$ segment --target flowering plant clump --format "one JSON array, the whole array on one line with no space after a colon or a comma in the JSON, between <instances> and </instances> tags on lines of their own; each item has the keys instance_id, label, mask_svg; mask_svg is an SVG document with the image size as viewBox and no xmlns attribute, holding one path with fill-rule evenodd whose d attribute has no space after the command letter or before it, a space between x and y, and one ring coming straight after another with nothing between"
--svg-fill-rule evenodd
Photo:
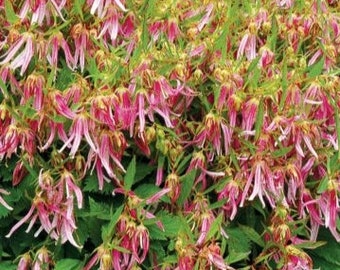
<instances>
[{"instance_id":1,"label":"flowering plant clump","mask_svg":"<svg viewBox=\"0 0 340 270\"><path fill-rule=\"evenodd\" d=\"M154 269L161 270L222 269L336 269L340 268L339 251L340 234L339 205L340 183L340 76L340 6L338 1L326 0L301 1L297 0L248 1L188 0L23 0L19 1L0 0L0 269L117 269Z\"/></svg>"}]
</instances>

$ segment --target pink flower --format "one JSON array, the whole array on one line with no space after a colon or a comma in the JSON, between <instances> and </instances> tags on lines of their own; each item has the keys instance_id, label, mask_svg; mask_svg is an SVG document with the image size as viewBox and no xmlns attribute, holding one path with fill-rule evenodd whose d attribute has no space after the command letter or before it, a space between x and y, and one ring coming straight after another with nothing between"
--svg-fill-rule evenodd
<instances>
[{"instance_id":1,"label":"pink flower","mask_svg":"<svg viewBox=\"0 0 340 270\"><path fill-rule=\"evenodd\" d=\"M61 12L66 3L66 0L59 1L58 0L59 6L55 0L26 0L23 5L18 16L23 20L30 16L28 16L29 11L32 13L31 18L31 23L33 24L37 23L40 27L43 23L43 20L46 18L48 26L49 25L51 24L51 15L58 16L63 20L65 21Z\"/></svg>"},{"instance_id":2,"label":"pink flower","mask_svg":"<svg viewBox=\"0 0 340 270\"><path fill-rule=\"evenodd\" d=\"M32 267L32 270L49 270L52 265L52 260L50 254L50 253L45 247L41 247L37 252L34 259Z\"/></svg>"},{"instance_id":3,"label":"pink flower","mask_svg":"<svg viewBox=\"0 0 340 270\"><path fill-rule=\"evenodd\" d=\"M289 245L285 247L286 255L286 260L285 264L282 269L283 270L295 270L297 269L302 270L309 270L313 268L313 265L312 260L308 255L308 254L297 248L293 245Z\"/></svg>"},{"instance_id":4,"label":"pink flower","mask_svg":"<svg viewBox=\"0 0 340 270\"><path fill-rule=\"evenodd\" d=\"M73 142L70 153L70 157L74 157L80 145L83 136L85 137L87 142L90 146L93 151L97 153L97 147L94 143L90 135L90 131L92 132L94 129L94 122L84 113L79 113L74 119L69 134L70 134L68 140L67 140L59 151L60 152L61 152L72 142Z\"/></svg>"},{"instance_id":5,"label":"pink flower","mask_svg":"<svg viewBox=\"0 0 340 270\"><path fill-rule=\"evenodd\" d=\"M74 41L75 46L74 65L74 69L79 64L81 72L83 72L85 67L85 56L86 52L90 51L90 47L92 46L89 35L90 35L89 31L80 22L72 27L71 34L72 37Z\"/></svg>"},{"instance_id":6,"label":"pink flower","mask_svg":"<svg viewBox=\"0 0 340 270\"><path fill-rule=\"evenodd\" d=\"M59 114L69 119L73 119L76 117L76 113L72 111L69 107L67 103L67 99L63 96L61 92L57 91L52 92L54 93L50 93L50 99L52 100L52 104L57 112Z\"/></svg>"},{"instance_id":7,"label":"pink flower","mask_svg":"<svg viewBox=\"0 0 340 270\"><path fill-rule=\"evenodd\" d=\"M9 159L12 155L12 154L17 152L17 149L20 144L21 139L20 138L19 130L15 124L11 124L5 128L2 135L1 133L0 136L0 160L2 160L5 156Z\"/></svg>"},{"instance_id":8,"label":"pink flower","mask_svg":"<svg viewBox=\"0 0 340 270\"><path fill-rule=\"evenodd\" d=\"M200 230L199 237L196 243L196 245L200 246L204 243L206 236L209 231L212 224L215 219L215 218L211 211L206 211L208 212L203 212L199 217L200 226Z\"/></svg>"},{"instance_id":9,"label":"pink flower","mask_svg":"<svg viewBox=\"0 0 340 270\"><path fill-rule=\"evenodd\" d=\"M259 160L254 163L251 172L247 180L246 186L244 188L240 205L242 208L249 191L251 185L254 180L253 188L252 192L248 199L249 200L254 200L255 197L258 196L264 208L266 205L263 196L267 196L266 197L272 207L275 208L276 199L278 199L280 194L276 187L274 183L273 175L266 160Z\"/></svg>"},{"instance_id":10,"label":"pink flower","mask_svg":"<svg viewBox=\"0 0 340 270\"><path fill-rule=\"evenodd\" d=\"M118 11L115 7L111 6L107 9L107 13L105 17L105 18L102 23L100 33L99 31L98 39L99 39L105 35L108 34L111 40L114 41L116 40L120 27L119 20L119 15Z\"/></svg>"},{"instance_id":11,"label":"pink flower","mask_svg":"<svg viewBox=\"0 0 340 270\"><path fill-rule=\"evenodd\" d=\"M131 240L132 240L132 253L135 259L138 263L142 263L144 261L149 250L149 233L146 227L142 224L141 224L136 227L136 228Z\"/></svg>"},{"instance_id":12,"label":"pink flower","mask_svg":"<svg viewBox=\"0 0 340 270\"><path fill-rule=\"evenodd\" d=\"M18 185L27 174L28 172L24 165L25 164L21 161L18 161L14 169L13 174L12 181L12 185L14 186Z\"/></svg>"},{"instance_id":13,"label":"pink flower","mask_svg":"<svg viewBox=\"0 0 340 270\"><path fill-rule=\"evenodd\" d=\"M252 98L246 102L243 106L242 115L242 128L246 133L244 134L251 134L248 132L251 132L254 124L255 122L259 104L259 100L256 98Z\"/></svg>"},{"instance_id":14,"label":"pink flower","mask_svg":"<svg viewBox=\"0 0 340 270\"><path fill-rule=\"evenodd\" d=\"M254 32L256 28L256 26L252 24L249 27L255 28L247 32L242 38L239 45L236 58L239 59L245 54L248 61L251 61L256 58L256 36Z\"/></svg>"},{"instance_id":15,"label":"pink flower","mask_svg":"<svg viewBox=\"0 0 340 270\"><path fill-rule=\"evenodd\" d=\"M166 33L168 38L170 42L174 42L178 37L180 35L180 31L177 20L175 19L169 19L166 23Z\"/></svg>"},{"instance_id":16,"label":"pink flower","mask_svg":"<svg viewBox=\"0 0 340 270\"><path fill-rule=\"evenodd\" d=\"M318 201L319 203L320 208L324 216L325 221L324 222L326 228L329 228L332 234L337 241L340 242L340 234L337 230L337 223L339 219L339 214L338 214L340 210L338 194L340 185L340 183L339 179L337 179L331 180L330 178L328 185L329 186L327 190L322 193Z\"/></svg>"},{"instance_id":17,"label":"pink flower","mask_svg":"<svg viewBox=\"0 0 340 270\"><path fill-rule=\"evenodd\" d=\"M29 253L24 253L26 254L22 255L19 261L18 265L17 270L29 270L31 269L31 265L32 261L31 257Z\"/></svg>"},{"instance_id":18,"label":"pink flower","mask_svg":"<svg viewBox=\"0 0 340 270\"><path fill-rule=\"evenodd\" d=\"M98 145L98 151L96 152L91 149L89 153L88 158L87 166L89 167L93 158L95 161L95 166L97 170L98 179L99 185L99 189L102 190L104 183L105 178L109 183L111 178L112 179L119 183L118 178L115 172L116 167L120 169L122 172L126 172L124 168L120 161L125 150L127 146L127 143L123 134L118 131L114 132L110 130L102 130L99 136L96 140L96 144ZM104 176L103 171L103 167L108 175L108 177ZM111 165L116 165L114 167Z\"/></svg>"},{"instance_id":19,"label":"pink flower","mask_svg":"<svg viewBox=\"0 0 340 270\"><path fill-rule=\"evenodd\" d=\"M207 260L207 264L212 268L213 266L220 270L231 270L235 269L229 266L225 263L221 254L221 250L219 246L215 243L213 243L207 246L204 246L202 250L200 251L199 256L205 260Z\"/></svg>"},{"instance_id":20,"label":"pink flower","mask_svg":"<svg viewBox=\"0 0 340 270\"><path fill-rule=\"evenodd\" d=\"M10 67L11 69L15 69L19 67L21 67L20 75L22 76L26 70L31 60L34 55L34 45L35 43L33 34L26 32L20 36L17 40L1 58L4 57L4 58L0 63L0 65L4 65L8 63L10 63ZM24 49L19 53L20 49L25 45ZM15 57L13 56L18 55Z\"/></svg>"},{"instance_id":21,"label":"pink flower","mask_svg":"<svg viewBox=\"0 0 340 270\"><path fill-rule=\"evenodd\" d=\"M180 194L180 181L179 177L176 173L172 173L167 176L165 183L166 188L170 190L169 195L170 199L174 204L177 200Z\"/></svg>"},{"instance_id":22,"label":"pink flower","mask_svg":"<svg viewBox=\"0 0 340 270\"><path fill-rule=\"evenodd\" d=\"M116 90L115 97L113 100L113 104L112 104L115 112L114 115L115 123L123 129L125 130L129 130L131 137L133 134L134 126L137 115L136 113L137 109L133 101L132 96L130 89L122 87L117 89Z\"/></svg>"},{"instance_id":23,"label":"pink flower","mask_svg":"<svg viewBox=\"0 0 340 270\"><path fill-rule=\"evenodd\" d=\"M75 180L73 176L70 172L65 169L64 170L61 174L60 181L64 183L66 192L66 198L69 199L69 198L73 199L73 196L74 194L77 200L79 210L80 209L82 208L83 200L83 198L81 190L74 182L75 182Z\"/></svg>"},{"instance_id":24,"label":"pink flower","mask_svg":"<svg viewBox=\"0 0 340 270\"><path fill-rule=\"evenodd\" d=\"M33 98L33 107L38 111L42 110L43 104L44 94L43 90L45 87L45 79L43 75L39 74L30 74L27 78L24 84L24 88L23 95L21 102L22 105L26 103L29 99Z\"/></svg>"},{"instance_id":25,"label":"pink flower","mask_svg":"<svg viewBox=\"0 0 340 270\"><path fill-rule=\"evenodd\" d=\"M65 60L68 67L72 70L73 70L75 63L75 61L71 53L69 46L62 33L61 32L57 32L51 36L49 43L50 53L47 54L47 59L50 64L54 67L56 68L58 64L58 59L59 51L60 47L63 51L65 56Z\"/></svg>"},{"instance_id":26,"label":"pink flower","mask_svg":"<svg viewBox=\"0 0 340 270\"><path fill-rule=\"evenodd\" d=\"M241 189L238 183L239 183L237 177L241 177L239 173L235 176L236 180L230 180L225 186L219 193L218 196L218 200L221 200L226 199L226 201L223 207L223 208L226 212L230 220L233 220L237 213L238 207L241 201L242 190Z\"/></svg>"},{"instance_id":27,"label":"pink flower","mask_svg":"<svg viewBox=\"0 0 340 270\"><path fill-rule=\"evenodd\" d=\"M73 196L69 196L71 189L78 197L78 204L81 204L81 200L79 192L71 183L65 183L62 179L56 184L48 171L44 172L41 171L39 175L37 192L30 209L26 215L14 225L6 236L8 238L20 227L26 222L31 219L26 232L30 231L39 217L40 227L35 234L36 238L43 229L53 240L60 240L62 244L68 241L77 248L81 248L81 246L77 244L73 236L73 232L77 229L76 228L73 210ZM64 192L64 188L68 189L68 191ZM66 192L66 199L64 195Z\"/></svg>"}]
</instances>

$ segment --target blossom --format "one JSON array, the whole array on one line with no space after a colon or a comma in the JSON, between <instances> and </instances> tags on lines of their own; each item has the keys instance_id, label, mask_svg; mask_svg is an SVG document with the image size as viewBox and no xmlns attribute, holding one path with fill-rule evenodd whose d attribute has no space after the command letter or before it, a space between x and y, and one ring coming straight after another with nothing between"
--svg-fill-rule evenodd
<instances>
[{"instance_id":1,"label":"blossom","mask_svg":"<svg viewBox=\"0 0 340 270\"><path fill-rule=\"evenodd\" d=\"M23 98L22 96L21 104L25 104L30 98L33 98L33 107L38 111L42 110L43 104L44 94L43 90L45 86L45 79L43 75L39 74L30 74L27 78L24 85Z\"/></svg>"},{"instance_id":2,"label":"blossom","mask_svg":"<svg viewBox=\"0 0 340 270\"><path fill-rule=\"evenodd\" d=\"M61 12L66 3L66 0L59 1L51 0L41 0L37 1L31 0L26 0L23 5L19 13L19 17L23 20L28 17L29 10L32 14L31 19L31 23L33 24L38 23L36 24L41 25L43 24L43 21L46 17L47 23L47 24L51 24L51 15L58 16L63 20L65 21Z\"/></svg>"},{"instance_id":3,"label":"blossom","mask_svg":"<svg viewBox=\"0 0 340 270\"><path fill-rule=\"evenodd\" d=\"M120 31L119 18L119 14L116 8L112 6L111 6L107 9L107 13L104 19L103 20L99 34L97 38L99 39L105 35L108 34L111 40L114 41L116 40L118 33L119 29Z\"/></svg>"},{"instance_id":4,"label":"blossom","mask_svg":"<svg viewBox=\"0 0 340 270\"><path fill-rule=\"evenodd\" d=\"M5 54L1 56L1 58L5 58L1 61L0 60L0 65L4 65L8 63L11 69L15 69L19 67L21 67L20 74L22 76L28 67L34 55L34 36L33 34L28 32L24 32L9 49ZM21 51L19 50L24 46L25 46Z\"/></svg>"},{"instance_id":5,"label":"blossom","mask_svg":"<svg viewBox=\"0 0 340 270\"><path fill-rule=\"evenodd\" d=\"M132 253L134 257L138 263L142 263L145 259L148 251L149 249L149 233L147 229L143 224L139 224L136 228L132 237L132 244L131 242L132 248Z\"/></svg>"},{"instance_id":6,"label":"blossom","mask_svg":"<svg viewBox=\"0 0 340 270\"><path fill-rule=\"evenodd\" d=\"M48 61L51 65L52 66L56 68L58 64L59 49L61 48L63 51L65 56L65 60L67 65L72 71L73 67L74 69L75 61L71 53L69 46L62 33L60 32L55 32L50 38L49 42L49 46L48 46L50 49L47 55L47 59Z\"/></svg>"},{"instance_id":7,"label":"blossom","mask_svg":"<svg viewBox=\"0 0 340 270\"><path fill-rule=\"evenodd\" d=\"M24 253L26 254L22 255L19 261L17 269L20 270L27 270L31 269L31 265L32 261L31 257L29 253Z\"/></svg>"},{"instance_id":8,"label":"blossom","mask_svg":"<svg viewBox=\"0 0 340 270\"><path fill-rule=\"evenodd\" d=\"M338 212L340 211L338 193L340 185L338 179L330 179L328 185L328 189L324 192L321 195L318 201L321 210L324 216L325 221L324 222L326 228L329 228L332 234L337 241L340 242L340 234L337 230L337 221L339 217Z\"/></svg>"},{"instance_id":9,"label":"blossom","mask_svg":"<svg viewBox=\"0 0 340 270\"><path fill-rule=\"evenodd\" d=\"M250 61L256 58L256 41L257 37L255 33L256 33L256 25L252 22L249 26L249 30L242 38L239 45L236 58L239 59L245 54L248 61Z\"/></svg>"},{"instance_id":10,"label":"blossom","mask_svg":"<svg viewBox=\"0 0 340 270\"><path fill-rule=\"evenodd\" d=\"M92 150L97 153L97 147L94 143L90 135L90 131L92 131L94 127L94 124L92 120L84 113L80 113L74 118L73 123L70 130L68 140L67 140L59 151L60 152L62 152L72 141L73 143L70 152L70 156L74 157L80 145L83 136L85 137Z\"/></svg>"},{"instance_id":11,"label":"blossom","mask_svg":"<svg viewBox=\"0 0 340 270\"><path fill-rule=\"evenodd\" d=\"M49 268L52 264L52 260L50 254L50 253L46 247L43 247L39 249L36 254L32 265L32 270L38 270L49 269Z\"/></svg>"}]
</instances>

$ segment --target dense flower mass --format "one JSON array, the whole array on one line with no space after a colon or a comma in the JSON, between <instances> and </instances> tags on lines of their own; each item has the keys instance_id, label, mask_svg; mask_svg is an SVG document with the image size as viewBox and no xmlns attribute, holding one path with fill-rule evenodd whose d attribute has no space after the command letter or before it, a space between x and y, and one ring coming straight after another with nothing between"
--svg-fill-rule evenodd
<instances>
[{"instance_id":1,"label":"dense flower mass","mask_svg":"<svg viewBox=\"0 0 340 270\"><path fill-rule=\"evenodd\" d=\"M329 241L330 245L340 241L339 197L340 193L340 118L339 114L340 100L340 29L339 2L328 0L295 1L171 0L75 0L5 0L0 2L0 179L0 268L16 265L18 269L167 269L310 269L321 265L324 258L333 270L340 265L337 255L309 252Z\"/></svg>"}]
</instances>

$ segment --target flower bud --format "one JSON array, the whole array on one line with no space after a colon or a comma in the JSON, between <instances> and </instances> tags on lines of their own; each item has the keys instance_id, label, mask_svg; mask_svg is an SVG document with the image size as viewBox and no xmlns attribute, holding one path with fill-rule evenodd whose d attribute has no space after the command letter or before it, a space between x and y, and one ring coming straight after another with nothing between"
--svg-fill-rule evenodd
<instances>
[{"instance_id":1,"label":"flower bud","mask_svg":"<svg viewBox=\"0 0 340 270\"><path fill-rule=\"evenodd\" d=\"M166 187L171 189L169 193L168 193L170 198L172 202L176 202L180 194L180 180L179 176L175 173L172 173L167 176L165 184Z\"/></svg>"}]
</instances>

